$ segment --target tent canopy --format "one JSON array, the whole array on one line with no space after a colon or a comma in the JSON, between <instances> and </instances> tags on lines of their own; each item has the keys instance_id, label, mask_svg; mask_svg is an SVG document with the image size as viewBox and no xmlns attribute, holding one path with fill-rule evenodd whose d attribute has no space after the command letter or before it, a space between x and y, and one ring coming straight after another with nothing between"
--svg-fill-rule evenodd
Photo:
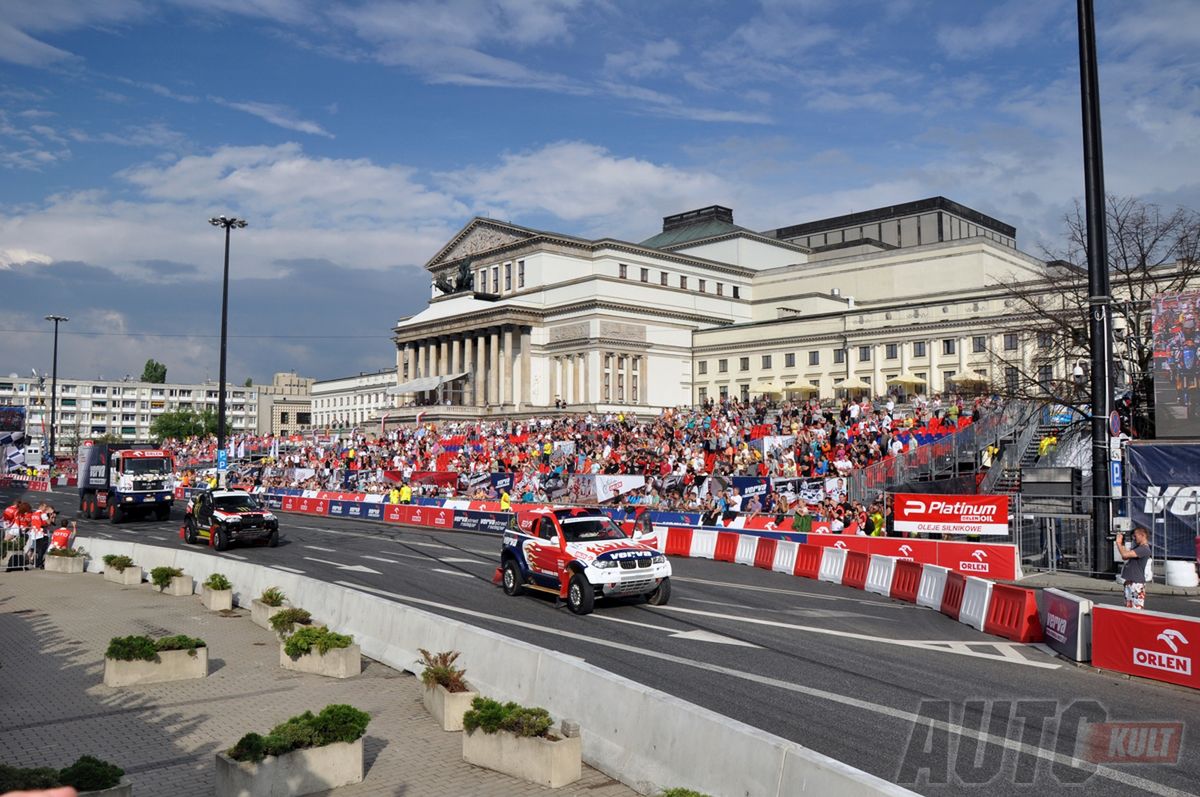
<instances>
[{"instance_id":1,"label":"tent canopy","mask_svg":"<svg viewBox=\"0 0 1200 797\"><path fill-rule=\"evenodd\" d=\"M926 380L920 378L909 372L903 372L887 380L887 385L917 386L926 384Z\"/></svg>"},{"instance_id":2,"label":"tent canopy","mask_svg":"<svg viewBox=\"0 0 1200 797\"><path fill-rule=\"evenodd\" d=\"M869 390L873 387L857 376L853 376L844 380L840 383L834 385L834 389L853 390Z\"/></svg>"},{"instance_id":3,"label":"tent canopy","mask_svg":"<svg viewBox=\"0 0 1200 797\"><path fill-rule=\"evenodd\" d=\"M442 385L467 376L469 372L463 372L458 374L422 377L388 388L386 392L391 395L401 395L426 392L436 389Z\"/></svg>"}]
</instances>

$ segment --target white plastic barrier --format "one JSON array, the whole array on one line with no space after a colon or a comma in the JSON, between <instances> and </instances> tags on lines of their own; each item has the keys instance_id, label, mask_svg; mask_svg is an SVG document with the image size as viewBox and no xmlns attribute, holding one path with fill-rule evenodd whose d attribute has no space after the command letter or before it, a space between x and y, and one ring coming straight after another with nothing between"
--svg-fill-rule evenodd
<instances>
[{"instance_id":1,"label":"white plastic barrier","mask_svg":"<svg viewBox=\"0 0 1200 797\"><path fill-rule=\"evenodd\" d=\"M758 536L746 534L739 537L734 559L735 563L752 566L754 565L759 538Z\"/></svg>"},{"instance_id":2,"label":"white plastic barrier","mask_svg":"<svg viewBox=\"0 0 1200 797\"><path fill-rule=\"evenodd\" d=\"M993 584L990 580L969 576L966 580L963 598L959 615L959 621L982 631L986 618L992 592Z\"/></svg>"},{"instance_id":3,"label":"white plastic barrier","mask_svg":"<svg viewBox=\"0 0 1200 797\"><path fill-rule=\"evenodd\" d=\"M846 549L828 546L823 549L821 562L818 575L818 580L837 584L841 584L846 561Z\"/></svg>"},{"instance_id":4,"label":"white plastic barrier","mask_svg":"<svg viewBox=\"0 0 1200 797\"><path fill-rule=\"evenodd\" d=\"M922 566L922 573L919 585L916 603L921 606L934 609L936 611L940 609L949 572L949 568L928 564Z\"/></svg>"},{"instance_id":5,"label":"white plastic barrier","mask_svg":"<svg viewBox=\"0 0 1200 797\"><path fill-rule=\"evenodd\" d=\"M554 717L575 719L582 725L584 761L642 793L654 793L668 786L683 786L716 795L757 795L783 797L806 794L913 795L912 792L789 741L596 667L577 657L548 650L419 609L411 604L441 605L417 596L394 595L404 603L356 589L197 551L182 549L175 551L175 565L200 582L216 571L229 577L238 603L244 607L267 586L277 586L340 633L353 634L364 654L393 668L419 672L416 649L458 650L474 685L491 697L545 707ZM151 546L86 537L77 542L89 552L88 570L99 573L103 554L116 553L147 561L160 554L150 553ZM650 656L674 660L668 653L647 652Z\"/></svg>"},{"instance_id":6,"label":"white plastic barrier","mask_svg":"<svg viewBox=\"0 0 1200 797\"><path fill-rule=\"evenodd\" d=\"M715 555L715 550L718 533L717 531L695 529L692 533L692 539L690 553L690 558L700 558L713 559Z\"/></svg>"},{"instance_id":7,"label":"white plastic barrier","mask_svg":"<svg viewBox=\"0 0 1200 797\"><path fill-rule=\"evenodd\" d=\"M776 572L791 574L794 572L795 565L798 549L798 543L781 540L776 544L775 554L771 569Z\"/></svg>"},{"instance_id":8,"label":"white plastic barrier","mask_svg":"<svg viewBox=\"0 0 1200 797\"><path fill-rule=\"evenodd\" d=\"M870 562L864 587L866 591L890 597L891 588L896 564L896 558L889 556L874 554L870 556Z\"/></svg>"}]
</instances>

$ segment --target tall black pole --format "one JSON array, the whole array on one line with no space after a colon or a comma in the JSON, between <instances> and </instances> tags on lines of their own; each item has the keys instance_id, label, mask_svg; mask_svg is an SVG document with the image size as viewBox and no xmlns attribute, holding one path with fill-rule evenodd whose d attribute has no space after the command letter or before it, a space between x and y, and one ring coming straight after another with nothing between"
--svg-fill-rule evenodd
<instances>
[{"instance_id":1,"label":"tall black pole","mask_svg":"<svg viewBox=\"0 0 1200 797\"><path fill-rule=\"evenodd\" d=\"M226 404L225 393L226 371L227 325L230 237L231 225L225 224L224 274L223 281L221 320L220 353L218 396L217 443L218 458L220 452L225 450L226 424Z\"/></svg>"},{"instance_id":2,"label":"tall black pole","mask_svg":"<svg viewBox=\"0 0 1200 797\"><path fill-rule=\"evenodd\" d=\"M1111 332L1107 237L1099 90L1093 0L1077 0L1085 188L1091 356L1091 426L1092 448L1092 532L1093 568L1096 573L1104 573L1111 569L1109 458L1107 425L1111 402L1110 388Z\"/></svg>"},{"instance_id":3,"label":"tall black pole","mask_svg":"<svg viewBox=\"0 0 1200 797\"><path fill-rule=\"evenodd\" d=\"M52 366L51 424L49 435L50 473L52 479L53 471L56 460L56 417L57 395L57 357L59 322L69 321L67 317L55 315L49 315L45 319L54 322L54 332Z\"/></svg>"}]
</instances>

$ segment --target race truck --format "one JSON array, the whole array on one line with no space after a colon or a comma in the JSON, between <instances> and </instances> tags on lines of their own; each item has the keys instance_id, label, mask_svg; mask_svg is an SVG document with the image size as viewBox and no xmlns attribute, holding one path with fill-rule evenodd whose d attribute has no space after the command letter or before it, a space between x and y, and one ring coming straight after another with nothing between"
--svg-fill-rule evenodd
<instances>
[{"instance_id":1,"label":"race truck","mask_svg":"<svg viewBox=\"0 0 1200 797\"><path fill-rule=\"evenodd\" d=\"M499 576L506 595L515 596L528 589L556 594L575 615L591 613L596 598L644 596L651 605L666 605L670 597L671 566L663 553L626 535L609 517L594 510L575 508L541 508L517 513L503 535Z\"/></svg>"},{"instance_id":2,"label":"race truck","mask_svg":"<svg viewBox=\"0 0 1200 797\"><path fill-rule=\"evenodd\" d=\"M158 520L168 520L174 499L173 459L167 452L144 445L133 444L93 443L87 440L78 450L78 479L81 515L86 518L107 517L114 524L130 517L152 515Z\"/></svg>"},{"instance_id":3,"label":"race truck","mask_svg":"<svg viewBox=\"0 0 1200 797\"><path fill-rule=\"evenodd\" d=\"M259 543L274 547L279 543L278 520L270 510L259 504L253 496L242 490L219 490L200 490L193 493L187 504L182 535L185 543L194 544L202 540L219 551L225 551L233 542L248 542Z\"/></svg>"}]
</instances>

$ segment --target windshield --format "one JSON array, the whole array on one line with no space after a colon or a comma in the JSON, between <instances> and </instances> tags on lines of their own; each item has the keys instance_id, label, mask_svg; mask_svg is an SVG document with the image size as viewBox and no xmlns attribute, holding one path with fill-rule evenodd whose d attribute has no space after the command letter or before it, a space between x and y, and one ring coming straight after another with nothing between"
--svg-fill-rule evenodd
<instances>
[{"instance_id":1,"label":"windshield","mask_svg":"<svg viewBox=\"0 0 1200 797\"><path fill-rule=\"evenodd\" d=\"M588 516L590 517L566 518L560 518L560 523L568 542L576 542L618 539L627 539L626 535L607 516Z\"/></svg>"},{"instance_id":2,"label":"windshield","mask_svg":"<svg viewBox=\"0 0 1200 797\"><path fill-rule=\"evenodd\" d=\"M261 509L253 497L247 495L245 496L222 496L214 498L214 509L235 512L256 511Z\"/></svg>"},{"instance_id":3,"label":"windshield","mask_svg":"<svg viewBox=\"0 0 1200 797\"><path fill-rule=\"evenodd\" d=\"M166 475L171 473L170 460L163 458L141 459L123 459L121 469L123 473L137 476L144 475Z\"/></svg>"}]
</instances>

